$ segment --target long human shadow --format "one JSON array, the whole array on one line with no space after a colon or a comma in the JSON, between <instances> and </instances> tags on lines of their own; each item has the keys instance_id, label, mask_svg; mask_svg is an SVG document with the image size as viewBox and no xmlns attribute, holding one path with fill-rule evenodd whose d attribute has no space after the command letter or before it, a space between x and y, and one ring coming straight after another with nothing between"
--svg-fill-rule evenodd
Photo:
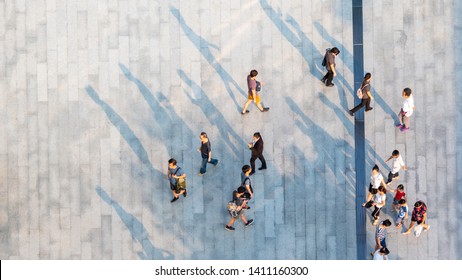
<instances>
[{"instance_id":1,"label":"long human shadow","mask_svg":"<svg viewBox=\"0 0 462 280\"><path fill-rule=\"evenodd\" d=\"M207 61L215 70L222 80L225 86L227 92L232 99L238 111L242 110L237 101L234 93L230 86L233 85L236 90L246 97L246 93L241 88L239 85L232 77L217 60L213 54L211 48L219 49L218 46L212 44L208 42L203 38L194 32L186 23L180 12L177 8L171 6L170 10L173 15L178 21L181 27L186 35L194 45L197 49Z\"/></svg>"},{"instance_id":2,"label":"long human shadow","mask_svg":"<svg viewBox=\"0 0 462 280\"><path fill-rule=\"evenodd\" d=\"M324 27L317 21L314 24L315 27L325 40L330 43L330 45L335 46L339 46L342 48L342 52L341 56L345 59L341 59L344 61L349 61L353 62L353 55L336 39L330 35ZM351 72L354 72L353 65L354 64L345 63L345 64Z\"/></svg>"},{"instance_id":3,"label":"long human shadow","mask_svg":"<svg viewBox=\"0 0 462 280\"><path fill-rule=\"evenodd\" d=\"M337 117L342 123L350 135L350 136L354 137L354 123L348 119L351 116L347 116L344 110L343 110L330 101L323 93L319 93L320 100L328 107L332 110ZM378 160L382 166L386 167L387 165L382 158L375 151L372 147L369 141L366 141L366 161L369 166L374 166Z\"/></svg>"},{"instance_id":4,"label":"long human shadow","mask_svg":"<svg viewBox=\"0 0 462 280\"><path fill-rule=\"evenodd\" d=\"M286 15L286 19L284 22L282 13L275 11L269 3L265 0L260 0L260 4L263 10L281 33L293 46L298 51L305 61L309 70L309 71L314 78L320 80L323 74L323 68L316 65L313 58L315 57L319 57L319 63L321 63L324 52L320 52L313 43L302 30L300 24L290 15ZM348 105L343 89L341 87L337 87L338 95L343 108L347 111ZM337 80L343 84L347 89L347 90L353 94L353 89L345 79L341 73L337 72ZM294 32L289 28L289 24L296 31Z\"/></svg>"},{"instance_id":5,"label":"long human shadow","mask_svg":"<svg viewBox=\"0 0 462 280\"><path fill-rule=\"evenodd\" d=\"M393 119L395 124L399 123L397 112L393 111L393 110L379 94L376 90L375 88L371 87L371 93L374 98L376 104L380 106L384 111L387 114Z\"/></svg>"},{"instance_id":6,"label":"long human shadow","mask_svg":"<svg viewBox=\"0 0 462 280\"><path fill-rule=\"evenodd\" d=\"M147 152L139 139L135 134L128 124L124 121L122 117L118 115L114 109L100 98L95 90L91 86L87 86L86 91L89 96L95 103L101 107L110 121L119 131L119 132L139 159L149 171L154 175L158 171L153 167L151 163Z\"/></svg>"},{"instance_id":7,"label":"long human shadow","mask_svg":"<svg viewBox=\"0 0 462 280\"><path fill-rule=\"evenodd\" d=\"M193 93L200 93L201 99L196 99L191 96L186 90L185 93L192 103L200 108L207 117L211 124L216 126L220 132L220 135L223 139L226 144L234 154L236 158L239 158L242 152L242 148L238 148L240 147L244 147L245 143L241 137L236 133L226 120L222 114L210 100L207 95L200 86L190 79L183 70L179 69L177 71L180 77L191 89ZM235 142L240 143L239 147L234 144Z\"/></svg>"},{"instance_id":8,"label":"long human shadow","mask_svg":"<svg viewBox=\"0 0 462 280\"><path fill-rule=\"evenodd\" d=\"M124 65L119 63L119 66L122 72L128 80L134 83L138 88L154 115L157 124L162 128L160 133L164 134L163 140L171 136L167 134L171 129L171 124L181 124L187 131L188 135L193 135L191 130L177 113L167 97L160 91L156 92L155 97L149 88L131 72L129 68Z\"/></svg>"},{"instance_id":9,"label":"long human shadow","mask_svg":"<svg viewBox=\"0 0 462 280\"><path fill-rule=\"evenodd\" d=\"M343 139L341 138L335 138L325 131L321 126L317 124L303 112L293 99L285 96L286 102L293 112L300 117L302 121L298 120L295 121L295 125L306 135L311 138L313 143L319 143L314 146L318 155L318 159L314 162L314 167L317 168L321 165L326 164L333 173L337 174L335 158L335 153L336 147L344 147L343 153L347 159L351 159L350 162L354 159L354 148ZM352 166L346 167L353 170ZM354 181L354 178L348 178L349 179ZM326 149L326 147L330 148L332 149ZM347 175L344 175L347 179Z\"/></svg>"},{"instance_id":10,"label":"long human shadow","mask_svg":"<svg viewBox=\"0 0 462 280\"><path fill-rule=\"evenodd\" d=\"M161 256L165 259L174 259L174 255L165 250L154 247L150 240L149 234L147 230L143 224L133 215L127 212L119 203L114 200L99 186L96 187L96 192L101 198L105 202L112 207L113 207L119 217L125 225L130 232L132 239L140 244L142 247L143 252L139 252L137 253L140 259L146 260L148 259L153 260L157 257ZM160 251L160 254L156 255L156 251Z\"/></svg>"}]
</instances>

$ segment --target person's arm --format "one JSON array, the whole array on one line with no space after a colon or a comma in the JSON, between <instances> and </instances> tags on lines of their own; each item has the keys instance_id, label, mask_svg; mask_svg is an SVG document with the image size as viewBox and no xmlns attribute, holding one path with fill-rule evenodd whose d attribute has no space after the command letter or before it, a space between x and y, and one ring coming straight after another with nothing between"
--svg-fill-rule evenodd
<instances>
[{"instance_id":1,"label":"person's arm","mask_svg":"<svg viewBox=\"0 0 462 280\"><path fill-rule=\"evenodd\" d=\"M381 244L380 246L380 241L379 237L376 237L376 250L382 248Z\"/></svg>"},{"instance_id":2,"label":"person's arm","mask_svg":"<svg viewBox=\"0 0 462 280\"><path fill-rule=\"evenodd\" d=\"M383 185L386 189L387 187L387 186L383 178L381 180L382 187Z\"/></svg>"},{"instance_id":3,"label":"person's arm","mask_svg":"<svg viewBox=\"0 0 462 280\"><path fill-rule=\"evenodd\" d=\"M212 157L211 149L210 151L209 149L208 158L208 162L210 162Z\"/></svg>"},{"instance_id":4,"label":"person's arm","mask_svg":"<svg viewBox=\"0 0 462 280\"><path fill-rule=\"evenodd\" d=\"M170 178L170 174L171 176L170 171L170 169L168 169L167 172L167 180L171 179Z\"/></svg>"},{"instance_id":5,"label":"person's arm","mask_svg":"<svg viewBox=\"0 0 462 280\"><path fill-rule=\"evenodd\" d=\"M392 159L393 156L391 156L384 162L388 162L391 158Z\"/></svg>"},{"instance_id":6,"label":"person's arm","mask_svg":"<svg viewBox=\"0 0 462 280\"><path fill-rule=\"evenodd\" d=\"M426 212L423 216L422 223L425 223L426 221L427 216Z\"/></svg>"},{"instance_id":7,"label":"person's arm","mask_svg":"<svg viewBox=\"0 0 462 280\"><path fill-rule=\"evenodd\" d=\"M250 195L251 198L253 198L253 192L251 190L250 185L246 185L246 187L245 185L246 189Z\"/></svg>"},{"instance_id":8,"label":"person's arm","mask_svg":"<svg viewBox=\"0 0 462 280\"><path fill-rule=\"evenodd\" d=\"M335 66L332 62L332 64L330 64L331 71L333 72L333 76L335 77L336 75L336 71Z\"/></svg>"},{"instance_id":9,"label":"person's arm","mask_svg":"<svg viewBox=\"0 0 462 280\"><path fill-rule=\"evenodd\" d=\"M369 97L372 101L374 99L370 92L371 91L367 91L366 93Z\"/></svg>"},{"instance_id":10,"label":"person's arm","mask_svg":"<svg viewBox=\"0 0 462 280\"><path fill-rule=\"evenodd\" d=\"M404 171L406 170L406 166L404 164L402 167L403 172Z\"/></svg>"}]
</instances>

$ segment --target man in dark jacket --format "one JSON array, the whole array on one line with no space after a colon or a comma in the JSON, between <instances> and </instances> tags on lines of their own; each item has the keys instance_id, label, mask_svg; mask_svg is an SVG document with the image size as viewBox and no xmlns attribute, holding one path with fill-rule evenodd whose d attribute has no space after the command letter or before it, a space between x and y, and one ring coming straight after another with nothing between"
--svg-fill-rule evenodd
<instances>
[{"instance_id":1,"label":"man in dark jacket","mask_svg":"<svg viewBox=\"0 0 462 280\"><path fill-rule=\"evenodd\" d=\"M261 170L267 169L266 161L263 155L264 144L260 134L259 132L255 132L253 136L253 141L249 143L248 142L248 147L252 150L252 155L250 161L251 168L252 170L250 174L251 175L255 173L255 160L258 158L261 162L262 166L258 169Z\"/></svg>"}]
</instances>

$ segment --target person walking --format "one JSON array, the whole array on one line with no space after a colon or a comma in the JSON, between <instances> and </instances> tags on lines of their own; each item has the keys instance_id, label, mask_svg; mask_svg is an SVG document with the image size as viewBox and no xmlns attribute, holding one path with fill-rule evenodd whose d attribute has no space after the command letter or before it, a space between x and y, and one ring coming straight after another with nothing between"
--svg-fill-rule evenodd
<instances>
[{"instance_id":1,"label":"person walking","mask_svg":"<svg viewBox=\"0 0 462 280\"><path fill-rule=\"evenodd\" d=\"M207 162L216 166L217 165L219 161L216 159L212 158L211 145L207 135L205 132L201 132L200 137L201 142L201 146L198 149L199 153L200 152L202 157L202 161L200 169L198 175L201 176L206 173Z\"/></svg>"},{"instance_id":2,"label":"person walking","mask_svg":"<svg viewBox=\"0 0 462 280\"><path fill-rule=\"evenodd\" d=\"M373 260L388 260L388 258L389 250L386 248L379 248L381 249L377 249L373 255Z\"/></svg>"},{"instance_id":3,"label":"person walking","mask_svg":"<svg viewBox=\"0 0 462 280\"><path fill-rule=\"evenodd\" d=\"M170 202L172 203L179 199L179 197L182 193L185 198L187 194L186 188L181 188L181 184L186 182L180 182L180 180L185 180L186 176L186 175L181 168L182 167L177 166L177 161L173 158L172 158L168 160L167 180L169 180L171 191L172 189L173 198Z\"/></svg>"},{"instance_id":4,"label":"person walking","mask_svg":"<svg viewBox=\"0 0 462 280\"><path fill-rule=\"evenodd\" d=\"M370 73L366 73L362 82L361 87L361 91L362 95L361 99L361 103L359 104L355 107L353 109L349 110L349 114L354 117L354 113L364 106L366 107L365 112L369 111L373 109L370 105L371 100L373 100L373 98L370 92L370 85L371 75Z\"/></svg>"},{"instance_id":5,"label":"person walking","mask_svg":"<svg viewBox=\"0 0 462 280\"><path fill-rule=\"evenodd\" d=\"M402 184L398 185L396 190L389 189L391 193L395 192L395 195L393 201L393 205L392 210L396 211L397 210L400 208L400 204L399 201L404 198L405 198L406 195L404 191L404 187Z\"/></svg>"},{"instance_id":6,"label":"person walking","mask_svg":"<svg viewBox=\"0 0 462 280\"><path fill-rule=\"evenodd\" d=\"M399 200L399 207L397 219L396 218L395 224L397 228L401 228L401 227L404 223L404 222L408 217L408 212L409 210L406 199L404 198L403 198Z\"/></svg>"},{"instance_id":7,"label":"person walking","mask_svg":"<svg viewBox=\"0 0 462 280\"><path fill-rule=\"evenodd\" d=\"M382 248L387 248L386 242L387 228L389 228L391 225L391 221L388 219L387 219L383 221L378 225L377 225L375 233L375 247L374 252L371 253L372 256L374 256L375 251Z\"/></svg>"},{"instance_id":8,"label":"person walking","mask_svg":"<svg viewBox=\"0 0 462 280\"><path fill-rule=\"evenodd\" d=\"M333 78L337 75L336 69L336 65L335 60L338 55L340 52L338 48L337 47L333 47L333 48L327 50L325 56L324 61L325 59L325 65L327 72L323 78L320 80L328 87L333 87L335 83L332 83Z\"/></svg>"},{"instance_id":9,"label":"person walking","mask_svg":"<svg viewBox=\"0 0 462 280\"><path fill-rule=\"evenodd\" d=\"M372 213L372 217L374 220L373 225L376 225L378 222L381 210L385 205L386 203L386 189L383 185L378 188L378 192L375 194L372 206L374 206L374 210Z\"/></svg>"},{"instance_id":10,"label":"person walking","mask_svg":"<svg viewBox=\"0 0 462 280\"><path fill-rule=\"evenodd\" d=\"M233 198L231 202L234 204L235 209L231 210L228 207L228 211L231 216L231 218L228 223L229 224L225 225L225 229L229 231L234 231L235 229L233 226L237 218L240 218L246 227L252 224L253 223L253 219L251 219L247 220L244 214L244 208L245 210L247 205L247 201L244 197L245 189L244 187L240 187L235 191L233 191Z\"/></svg>"},{"instance_id":11,"label":"person walking","mask_svg":"<svg viewBox=\"0 0 462 280\"><path fill-rule=\"evenodd\" d=\"M398 114L399 124L396 126L403 132L407 132L410 128L410 117L413 113L415 109L414 100L412 92L413 91L409 88L405 88L402 93L402 96L404 99L402 107L399 113Z\"/></svg>"},{"instance_id":12,"label":"person walking","mask_svg":"<svg viewBox=\"0 0 462 280\"><path fill-rule=\"evenodd\" d=\"M247 200L249 200L253 198L253 190L250 177L250 172L251 174L252 169L249 165L245 165L242 167L241 180L241 186L245 188L245 196ZM250 209L250 207L246 208L249 209Z\"/></svg>"},{"instance_id":13,"label":"person walking","mask_svg":"<svg viewBox=\"0 0 462 280\"><path fill-rule=\"evenodd\" d=\"M250 175L253 175L255 172L255 160L258 158L261 162L261 167L258 169L261 170L267 169L266 161L263 155L263 151L264 145L263 140L259 132L255 132L253 136L253 138L252 142L249 142L248 145L249 149L251 149L252 153L250 161L251 170Z\"/></svg>"},{"instance_id":14,"label":"person walking","mask_svg":"<svg viewBox=\"0 0 462 280\"><path fill-rule=\"evenodd\" d=\"M367 205L365 204L372 201L373 195L377 194L377 190L381 185L385 187L386 187L386 185L383 176L380 172L378 165L374 165L371 172L369 191L369 193L366 199L366 202L362 204L363 207Z\"/></svg>"},{"instance_id":15,"label":"person walking","mask_svg":"<svg viewBox=\"0 0 462 280\"><path fill-rule=\"evenodd\" d=\"M256 70L251 70L249 75L247 76L248 94L248 98L246 102L243 107L243 109L241 113L243 115L249 113L247 109L252 100L261 112L267 112L269 109L269 107L263 107L260 103L260 97L259 93L261 88L261 82L256 81L256 76L258 75L258 71Z\"/></svg>"},{"instance_id":16,"label":"person walking","mask_svg":"<svg viewBox=\"0 0 462 280\"><path fill-rule=\"evenodd\" d=\"M430 229L430 225L426 225L427 215L427 207L425 203L423 201L419 200L414 204L414 208L411 217L411 222L406 232L403 233L403 235L406 235L410 233L412 228L413 228L415 224L416 222L418 226L422 226L425 231L427 231Z\"/></svg>"},{"instance_id":17,"label":"person walking","mask_svg":"<svg viewBox=\"0 0 462 280\"><path fill-rule=\"evenodd\" d=\"M406 167L402 157L401 156L399 151L398 150L394 150L391 156L384 162L389 162L387 161L392 160L392 166L391 170L388 175L388 178L386 184L389 185L393 182L392 181L399 178L399 172L402 167L403 172L404 171L406 170Z\"/></svg>"}]
</instances>

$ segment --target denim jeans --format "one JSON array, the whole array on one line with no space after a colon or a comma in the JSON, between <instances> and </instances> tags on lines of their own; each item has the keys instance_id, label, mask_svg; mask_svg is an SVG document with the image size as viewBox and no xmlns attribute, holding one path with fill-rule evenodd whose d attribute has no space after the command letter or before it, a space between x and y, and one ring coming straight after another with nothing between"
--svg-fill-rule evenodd
<instances>
[{"instance_id":1,"label":"denim jeans","mask_svg":"<svg viewBox=\"0 0 462 280\"><path fill-rule=\"evenodd\" d=\"M206 167L208 162L208 158L202 158L201 168L200 169L200 173L202 174L206 173ZM218 162L218 160L216 159L211 158L211 159L210 163L216 165Z\"/></svg>"}]
</instances>

